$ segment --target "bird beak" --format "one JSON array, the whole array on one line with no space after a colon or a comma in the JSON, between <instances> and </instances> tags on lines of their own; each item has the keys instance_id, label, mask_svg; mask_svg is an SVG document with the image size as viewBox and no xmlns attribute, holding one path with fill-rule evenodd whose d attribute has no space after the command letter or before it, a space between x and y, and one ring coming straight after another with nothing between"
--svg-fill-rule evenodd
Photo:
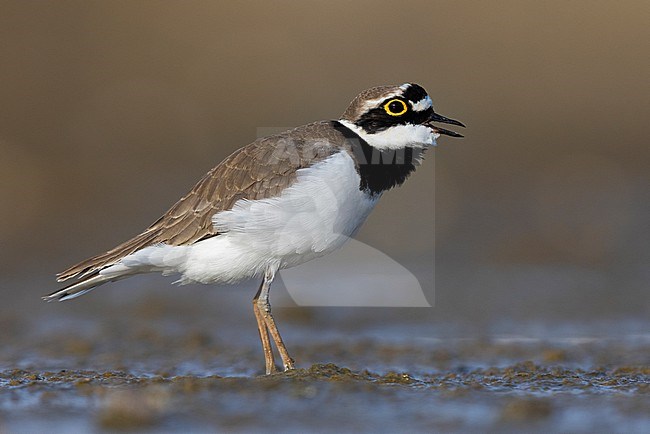
<instances>
[{"instance_id":1,"label":"bird beak","mask_svg":"<svg viewBox=\"0 0 650 434\"><path fill-rule=\"evenodd\" d=\"M433 124L434 122L457 125L464 128L466 126L459 121L452 119L446 117L433 112L430 117L424 124L432 128L434 132L439 134L462 138L464 136L458 133L437 126Z\"/></svg>"}]
</instances>

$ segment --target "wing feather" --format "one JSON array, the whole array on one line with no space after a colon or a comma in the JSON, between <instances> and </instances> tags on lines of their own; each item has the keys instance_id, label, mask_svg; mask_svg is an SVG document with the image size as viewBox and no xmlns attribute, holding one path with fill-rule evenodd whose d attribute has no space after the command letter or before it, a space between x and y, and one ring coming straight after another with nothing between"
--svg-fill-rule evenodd
<instances>
[{"instance_id":1,"label":"wing feather","mask_svg":"<svg viewBox=\"0 0 650 434\"><path fill-rule=\"evenodd\" d=\"M91 274L116 263L126 256L145 247L161 243L173 245L187 245L218 234L212 223L212 216L218 212L230 209L238 199L254 200L277 196L296 180L296 171L325 158L340 150L341 134L331 128L331 122L319 122L295 129L278 135L260 139L236 151L205 175L190 192L173 205L167 212L141 233L133 238L104 253L92 257L70 267L57 275L59 281Z\"/></svg>"}]
</instances>

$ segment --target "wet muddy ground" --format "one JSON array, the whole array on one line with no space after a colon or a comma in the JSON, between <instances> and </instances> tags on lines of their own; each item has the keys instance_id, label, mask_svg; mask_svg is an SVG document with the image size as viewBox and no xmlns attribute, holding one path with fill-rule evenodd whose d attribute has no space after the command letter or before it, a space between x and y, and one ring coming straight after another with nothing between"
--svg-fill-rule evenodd
<instances>
[{"instance_id":1,"label":"wet muddy ground","mask_svg":"<svg viewBox=\"0 0 650 434\"><path fill-rule=\"evenodd\" d=\"M8 431L59 425L63 429L78 427L98 429L205 430L283 431L300 432L314 429L327 432L367 430L375 432L418 431L463 431L513 428L570 430L574 432L642 432L648 428L650 369L634 367L586 370L542 367L529 362L502 368L476 369L456 369L417 376L404 372L390 371L382 375L366 371L355 371L332 364L313 365L309 368L267 377L240 377L169 375L136 375L123 371L85 371L79 370L48 372L25 370L4 371L0 376L3 392L2 406L6 411L11 410L5 423ZM27 408L43 418L40 422L25 414Z\"/></svg>"},{"instance_id":2,"label":"wet muddy ground","mask_svg":"<svg viewBox=\"0 0 650 434\"><path fill-rule=\"evenodd\" d=\"M25 305L18 301L14 309L6 308L0 321L0 432L87 432L122 431L157 432L272 431L295 432L481 432L488 431L567 432L650 432L650 324L641 318L633 321L510 321L478 323L437 319L434 309L276 308L276 318L299 369L292 372L263 377L263 359L248 295L232 291L221 294L192 289L193 300L172 292L133 294L95 294L72 303Z\"/></svg>"}]
</instances>

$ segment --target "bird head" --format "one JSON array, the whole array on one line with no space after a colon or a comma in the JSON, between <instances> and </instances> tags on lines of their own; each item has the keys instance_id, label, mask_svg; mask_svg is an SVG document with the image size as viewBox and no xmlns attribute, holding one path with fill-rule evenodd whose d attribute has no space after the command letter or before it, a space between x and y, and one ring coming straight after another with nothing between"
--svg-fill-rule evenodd
<instances>
[{"instance_id":1,"label":"bird head","mask_svg":"<svg viewBox=\"0 0 650 434\"><path fill-rule=\"evenodd\" d=\"M355 132L373 147L380 149L399 149L409 147L424 147L436 145L436 139L441 135L446 135L454 137L464 137L459 134L436 125L437 123L449 124L465 127L462 122L440 115L434 111L432 101L425 89L415 83L406 83L399 86L385 86L375 87L364 91L355 98L341 117L340 122Z\"/></svg>"}]
</instances>

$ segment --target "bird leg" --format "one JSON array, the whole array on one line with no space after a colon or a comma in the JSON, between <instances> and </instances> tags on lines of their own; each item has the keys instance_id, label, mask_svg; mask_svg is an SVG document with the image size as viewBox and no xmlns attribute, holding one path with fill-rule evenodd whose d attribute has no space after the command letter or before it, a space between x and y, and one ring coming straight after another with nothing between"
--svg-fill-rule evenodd
<instances>
[{"instance_id":1,"label":"bird leg","mask_svg":"<svg viewBox=\"0 0 650 434\"><path fill-rule=\"evenodd\" d=\"M262 290L263 282L253 300L253 308L256 319L261 342L262 344L265 360L265 364L266 374L269 375L277 372L277 370L267 328L264 320L263 315L259 309L258 302L259 297Z\"/></svg>"},{"instance_id":2,"label":"bird leg","mask_svg":"<svg viewBox=\"0 0 650 434\"><path fill-rule=\"evenodd\" d=\"M275 271L268 266L265 272L264 279L253 301L255 313L265 356L266 368L266 373L269 374L276 372L271 346L269 340L269 333L273 340L281 357L285 371L287 370L294 369L294 362L289 355L278 330L272 315L269 297L270 286L275 276Z\"/></svg>"}]
</instances>

